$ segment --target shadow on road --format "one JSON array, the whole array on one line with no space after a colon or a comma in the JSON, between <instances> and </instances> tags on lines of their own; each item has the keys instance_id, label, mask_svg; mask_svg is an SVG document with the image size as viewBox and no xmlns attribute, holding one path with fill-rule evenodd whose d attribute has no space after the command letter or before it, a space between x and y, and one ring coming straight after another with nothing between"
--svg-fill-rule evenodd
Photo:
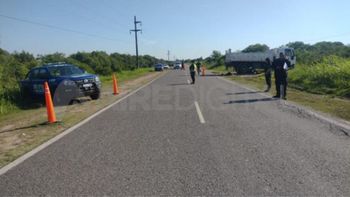
<instances>
[{"instance_id":1,"label":"shadow on road","mask_svg":"<svg viewBox=\"0 0 350 197\"><path fill-rule=\"evenodd\" d=\"M0 133L5 133L15 131L26 129L32 128L36 128L42 126L49 125L49 123L47 122L42 122L44 123L35 124L28 126L14 128L12 129L2 130Z\"/></svg>"},{"instance_id":2,"label":"shadow on road","mask_svg":"<svg viewBox=\"0 0 350 197\"><path fill-rule=\"evenodd\" d=\"M202 75L198 77L213 77L222 76L224 75L214 74L205 74L204 76Z\"/></svg>"},{"instance_id":3,"label":"shadow on road","mask_svg":"<svg viewBox=\"0 0 350 197\"><path fill-rule=\"evenodd\" d=\"M252 99L236 100L223 103L226 104L243 104L247 103L246 104L258 102L261 102L274 101L279 99L269 98L263 98L261 99Z\"/></svg>"},{"instance_id":4,"label":"shadow on road","mask_svg":"<svg viewBox=\"0 0 350 197\"><path fill-rule=\"evenodd\" d=\"M190 85L187 83L180 83L176 84L169 84L169 86L177 86Z\"/></svg>"},{"instance_id":5,"label":"shadow on road","mask_svg":"<svg viewBox=\"0 0 350 197\"><path fill-rule=\"evenodd\" d=\"M250 94L263 93L263 91L250 91L246 92L242 92L228 93L225 95L241 95Z\"/></svg>"}]
</instances>

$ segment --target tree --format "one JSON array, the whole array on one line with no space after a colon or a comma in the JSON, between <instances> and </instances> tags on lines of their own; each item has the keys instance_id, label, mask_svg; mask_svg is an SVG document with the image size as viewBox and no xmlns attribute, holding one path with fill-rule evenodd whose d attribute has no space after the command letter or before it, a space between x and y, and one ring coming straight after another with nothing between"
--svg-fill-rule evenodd
<instances>
[{"instance_id":1,"label":"tree","mask_svg":"<svg viewBox=\"0 0 350 197\"><path fill-rule=\"evenodd\" d=\"M214 65L212 66L215 67L220 66L224 64L224 58L225 56L221 54L221 52L217 50L214 50L212 53L211 57L210 55L210 63Z\"/></svg>"},{"instance_id":2,"label":"tree","mask_svg":"<svg viewBox=\"0 0 350 197\"><path fill-rule=\"evenodd\" d=\"M251 45L246 48L243 50L242 51L243 53L254 52L263 52L269 50L269 47L265 44L253 44L255 45Z\"/></svg>"},{"instance_id":3,"label":"tree","mask_svg":"<svg viewBox=\"0 0 350 197\"><path fill-rule=\"evenodd\" d=\"M313 45L305 44L304 43L299 41L300 42L296 42L288 43L287 46L290 47L294 48L299 63L311 64L319 62L325 57L332 55L335 55L341 57L346 58L350 57L350 47L343 44L344 43L338 42L319 42Z\"/></svg>"},{"instance_id":4,"label":"tree","mask_svg":"<svg viewBox=\"0 0 350 197\"><path fill-rule=\"evenodd\" d=\"M40 55L38 56L41 61L43 64L48 63L61 62L65 62L66 59L64 54L62 53L58 53L57 51L56 53L47 55Z\"/></svg>"}]
</instances>

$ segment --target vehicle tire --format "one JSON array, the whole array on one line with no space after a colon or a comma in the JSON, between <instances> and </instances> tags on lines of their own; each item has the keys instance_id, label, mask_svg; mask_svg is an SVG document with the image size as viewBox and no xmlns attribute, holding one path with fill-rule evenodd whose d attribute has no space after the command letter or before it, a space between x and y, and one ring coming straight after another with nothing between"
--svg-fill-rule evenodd
<instances>
[{"instance_id":1,"label":"vehicle tire","mask_svg":"<svg viewBox=\"0 0 350 197\"><path fill-rule=\"evenodd\" d=\"M59 95L55 95L53 99L53 101L54 105L61 106L71 105L70 104L72 100L72 97Z\"/></svg>"},{"instance_id":2,"label":"vehicle tire","mask_svg":"<svg viewBox=\"0 0 350 197\"><path fill-rule=\"evenodd\" d=\"M237 75L241 75L242 73L242 65L238 65L236 66L235 67L235 68Z\"/></svg>"},{"instance_id":3,"label":"vehicle tire","mask_svg":"<svg viewBox=\"0 0 350 197\"><path fill-rule=\"evenodd\" d=\"M100 98L100 92L98 92L92 95L90 95L90 97L92 100L96 100Z\"/></svg>"}]
</instances>

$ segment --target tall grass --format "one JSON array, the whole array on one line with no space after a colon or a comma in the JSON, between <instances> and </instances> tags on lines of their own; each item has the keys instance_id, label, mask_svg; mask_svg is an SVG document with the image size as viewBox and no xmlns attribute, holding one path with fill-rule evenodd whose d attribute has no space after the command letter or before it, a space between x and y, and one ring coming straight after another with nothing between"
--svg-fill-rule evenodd
<instances>
[{"instance_id":1,"label":"tall grass","mask_svg":"<svg viewBox=\"0 0 350 197\"><path fill-rule=\"evenodd\" d=\"M23 105L23 101L21 101L19 100L20 96L20 93L18 85L17 87L13 87L10 89L2 89L0 92L0 115L5 114L18 109L20 105Z\"/></svg>"},{"instance_id":2,"label":"tall grass","mask_svg":"<svg viewBox=\"0 0 350 197\"><path fill-rule=\"evenodd\" d=\"M331 56L323 58L320 62L310 65L304 65L306 64L297 65L297 67L289 72L289 82L290 86L298 89L307 91L312 93L323 94L329 94L344 97L350 98L350 60L342 58L335 56Z\"/></svg>"}]
</instances>

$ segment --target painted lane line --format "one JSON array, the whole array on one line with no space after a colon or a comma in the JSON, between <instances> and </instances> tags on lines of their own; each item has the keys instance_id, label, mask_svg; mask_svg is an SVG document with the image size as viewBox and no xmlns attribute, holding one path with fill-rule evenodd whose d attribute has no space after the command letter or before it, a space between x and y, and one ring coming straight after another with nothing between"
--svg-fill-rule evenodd
<instances>
[{"instance_id":1,"label":"painted lane line","mask_svg":"<svg viewBox=\"0 0 350 197\"><path fill-rule=\"evenodd\" d=\"M164 77L166 73L163 73L155 78L144 85L132 91L127 93L122 97L106 107L100 110L94 114L73 126L71 127L59 134L42 144L30 151L8 164L0 168L0 176L4 174L8 171L15 167L23 162L49 146L75 130L88 122L97 116L121 102L129 97L133 95L142 89L146 87L162 77Z\"/></svg>"},{"instance_id":2,"label":"painted lane line","mask_svg":"<svg viewBox=\"0 0 350 197\"><path fill-rule=\"evenodd\" d=\"M205 122L203 115L200 109L199 105L197 101L194 102L196 109L197 113L200 121L200 123L204 124Z\"/></svg>"}]
</instances>

